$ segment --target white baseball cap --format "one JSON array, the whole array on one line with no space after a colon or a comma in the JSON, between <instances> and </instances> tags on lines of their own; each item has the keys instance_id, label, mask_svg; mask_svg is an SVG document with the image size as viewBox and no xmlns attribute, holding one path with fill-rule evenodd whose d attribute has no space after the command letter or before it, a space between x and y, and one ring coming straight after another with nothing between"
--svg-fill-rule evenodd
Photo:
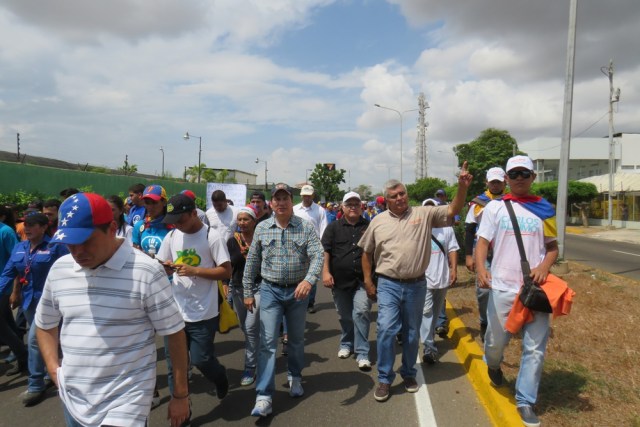
<instances>
[{"instance_id":1,"label":"white baseball cap","mask_svg":"<svg viewBox=\"0 0 640 427\"><path fill-rule=\"evenodd\" d=\"M344 203L351 199L358 199L360 202L361 200L361 199L358 193L352 191L345 194L342 201Z\"/></svg>"},{"instance_id":2,"label":"white baseball cap","mask_svg":"<svg viewBox=\"0 0 640 427\"><path fill-rule=\"evenodd\" d=\"M301 189L300 195L303 196L310 196L314 194L314 190L313 186L309 185L304 185Z\"/></svg>"},{"instance_id":3,"label":"white baseball cap","mask_svg":"<svg viewBox=\"0 0 640 427\"><path fill-rule=\"evenodd\" d=\"M426 199L422 202L422 206L432 205L433 206L439 206L440 202L434 199L430 198Z\"/></svg>"},{"instance_id":4,"label":"white baseball cap","mask_svg":"<svg viewBox=\"0 0 640 427\"><path fill-rule=\"evenodd\" d=\"M487 182L489 182L497 180L503 182L504 182L505 178L505 173L503 169L499 167L493 167L488 170L486 174L486 178Z\"/></svg>"},{"instance_id":5,"label":"white baseball cap","mask_svg":"<svg viewBox=\"0 0 640 427\"><path fill-rule=\"evenodd\" d=\"M524 168L528 170L534 170L533 161L527 156L519 155L510 158L507 163L506 168L506 172L519 167Z\"/></svg>"}]
</instances>

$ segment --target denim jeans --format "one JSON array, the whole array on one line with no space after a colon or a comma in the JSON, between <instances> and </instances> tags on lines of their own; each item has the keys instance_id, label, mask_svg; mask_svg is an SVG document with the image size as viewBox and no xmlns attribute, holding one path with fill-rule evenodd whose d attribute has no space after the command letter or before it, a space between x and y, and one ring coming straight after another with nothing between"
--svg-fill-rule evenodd
<instances>
[{"instance_id":1,"label":"denim jeans","mask_svg":"<svg viewBox=\"0 0 640 427\"><path fill-rule=\"evenodd\" d=\"M29 372L28 379L28 392L40 392L45 390L45 384L44 380L46 375L47 375L46 366L39 348L36 335L36 330L37 328L34 321L37 304L37 302L33 302L24 313L25 316L29 325L27 346L28 352L28 368Z\"/></svg>"},{"instance_id":2,"label":"denim jeans","mask_svg":"<svg viewBox=\"0 0 640 427\"><path fill-rule=\"evenodd\" d=\"M438 312L439 314L437 320L436 327L442 327L447 328L448 318L447 314L446 313L446 299L445 302L442 307L442 309Z\"/></svg>"},{"instance_id":3,"label":"denim jeans","mask_svg":"<svg viewBox=\"0 0 640 427\"><path fill-rule=\"evenodd\" d=\"M23 342L11 310L9 301L10 295L6 294L7 295L0 295L0 338L5 345L9 346L12 352L14 353L18 360L23 360L27 358L27 350Z\"/></svg>"},{"instance_id":4,"label":"denim jeans","mask_svg":"<svg viewBox=\"0 0 640 427\"><path fill-rule=\"evenodd\" d=\"M254 295L256 308L255 306L252 313L247 310L244 304L243 287L232 287L231 292L233 299L235 310L238 316L241 329L245 336L245 369L250 368L255 369L257 365L257 351L259 343L259 319L260 293Z\"/></svg>"},{"instance_id":5,"label":"denim jeans","mask_svg":"<svg viewBox=\"0 0 640 427\"><path fill-rule=\"evenodd\" d=\"M196 322L185 322L185 331L187 342L187 348L190 359L190 364L198 368L205 378L218 386L220 380L226 376L226 370L224 366L220 364L215 355L215 349L214 342L215 334L218 329L219 317L217 316L213 318ZM168 380L170 392L173 395L173 379L172 366L169 349L169 341L166 335L164 339L168 369Z\"/></svg>"},{"instance_id":6,"label":"denim jeans","mask_svg":"<svg viewBox=\"0 0 640 427\"><path fill-rule=\"evenodd\" d=\"M416 376L417 371L415 367L419 346L419 336L426 291L426 279L418 282L408 284L392 281L383 277L378 278L378 305L377 334L378 369L378 380L382 383L392 384L396 375L393 369L395 358L395 337L401 331L403 335L403 341L402 364L400 373L403 378Z\"/></svg>"},{"instance_id":7,"label":"denim jeans","mask_svg":"<svg viewBox=\"0 0 640 427\"><path fill-rule=\"evenodd\" d=\"M517 407L536 404L538 390L543 367L547 341L550 333L550 313L534 312L534 321L525 324L522 330L522 353L519 372L516 382L516 396ZM509 292L492 289L490 293L487 310L488 328L485 337L485 361L489 367L495 369L499 368L503 358L503 353L509 341L511 334L505 330L504 326L517 294Z\"/></svg>"},{"instance_id":8,"label":"denim jeans","mask_svg":"<svg viewBox=\"0 0 640 427\"><path fill-rule=\"evenodd\" d=\"M63 408L63 412L65 421L67 427L84 427L82 424L75 420L68 411L65 405L63 404L62 403ZM148 424L148 418L146 424L147 426ZM105 427L110 427L108 426L102 426Z\"/></svg>"},{"instance_id":9,"label":"denim jeans","mask_svg":"<svg viewBox=\"0 0 640 427\"><path fill-rule=\"evenodd\" d=\"M270 399L275 389L275 365L280 323L284 316L287 322L288 331L288 355L287 359L288 379L302 379L301 375L304 364L304 336L308 297L297 301L294 296L295 287L286 288L269 285L263 282L260 286L260 320L260 343L258 353L258 360L256 385L257 399Z\"/></svg>"},{"instance_id":10,"label":"denim jeans","mask_svg":"<svg viewBox=\"0 0 640 427\"><path fill-rule=\"evenodd\" d=\"M481 326L486 326L488 322L487 321L487 306L491 289L489 288L480 288L479 283L477 275L475 281L476 285L476 295L478 304L479 314L479 322ZM485 260L485 268L490 272L490 262Z\"/></svg>"},{"instance_id":11,"label":"denim jeans","mask_svg":"<svg viewBox=\"0 0 640 427\"><path fill-rule=\"evenodd\" d=\"M332 293L341 328L340 349L347 349L356 353L356 360L369 359L370 345L368 339L370 327L370 314L372 305L372 301L369 299L363 286L359 285L356 289L343 289L333 288Z\"/></svg>"},{"instance_id":12,"label":"denim jeans","mask_svg":"<svg viewBox=\"0 0 640 427\"><path fill-rule=\"evenodd\" d=\"M420 339L424 346L424 353L431 352L437 353L437 349L434 342L434 337L437 320L437 314L441 312L442 308L445 307L445 299L448 288L444 288L442 289L427 289L423 310L420 331Z\"/></svg>"}]
</instances>

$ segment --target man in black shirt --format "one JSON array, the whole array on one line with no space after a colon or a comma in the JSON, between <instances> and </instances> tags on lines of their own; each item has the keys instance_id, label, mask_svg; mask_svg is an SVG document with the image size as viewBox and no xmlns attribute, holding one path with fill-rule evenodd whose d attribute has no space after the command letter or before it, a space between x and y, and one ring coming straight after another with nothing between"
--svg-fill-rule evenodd
<instances>
[{"instance_id":1,"label":"man in black shirt","mask_svg":"<svg viewBox=\"0 0 640 427\"><path fill-rule=\"evenodd\" d=\"M322 277L324 286L331 289L334 301L338 314L341 327L341 336L338 357L342 359L348 358L355 352L359 370L368 371L372 368L369 357L370 346L368 339L370 324L370 315L372 303L375 299L375 288L366 289L364 283L361 262L362 250L357 244L369 225L369 221L362 217L362 203L359 195L354 192L348 192L343 199L343 214L342 218L329 224L324 233L321 240L324 250L324 260Z\"/></svg>"}]
</instances>

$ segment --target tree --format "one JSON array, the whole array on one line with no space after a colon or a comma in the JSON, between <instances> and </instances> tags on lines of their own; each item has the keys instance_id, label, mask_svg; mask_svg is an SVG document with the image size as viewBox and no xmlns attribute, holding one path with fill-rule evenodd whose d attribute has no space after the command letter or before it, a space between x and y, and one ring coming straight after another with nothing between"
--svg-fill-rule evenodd
<instances>
[{"instance_id":1,"label":"tree","mask_svg":"<svg viewBox=\"0 0 640 427\"><path fill-rule=\"evenodd\" d=\"M516 140L510 135L508 131L493 128L489 128L482 131L480 135L474 140L465 144L460 144L454 147L454 152L458 159L458 165L461 166L463 161L467 160L469 172L473 175L473 181L468 191L469 196L472 197L483 192L486 188L485 179L487 170L496 166L504 168L508 159L512 156L514 151L519 154Z\"/></svg>"},{"instance_id":2,"label":"tree","mask_svg":"<svg viewBox=\"0 0 640 427\"><path fill-rule=\"evenodd\" d=\"M407 185L407 192L410 199L418 203L422 203L422 201L428 198L433 198L435 193L438 189L442 189L446 188L447 184L445 180L437 178L423 178L416 181L415 183Z\"/></svg>"},{"instance_id":3,"label":"tree","mask_svg":"<svg viewBox=\"0 0 640 427\"><path fill-rule=\"evenodd\" d=\"M128 155L125 155L125 160L123 166L118 168L118 172L119 171L123 172L126 175L131 175L137 172L137 165L133 164L129 164L128 159Z\"/></svg>"},{"instance_id":4,"label":"tree","mask_svg":"<svg viewBox=\"0 0 640 427\"><path fill-rule=\"evenodd\" d=\"M371 200L372 194L372 189L370 185L362 184L352 190L359 194L361 198L361 200Z\"/></svg>"},{"instance_id":5,"label":"tree","mask_svg":"<svg viewBox=\"0 0 640 427\"><path fill-rule=\"evenodd\" d=\"M187 169L185 173L185 180L188 180L188 182L197 182L199 169L198 170L198 165L195 165L188 168ZM202 170L201 178L202 180L202 178L206 172L206 164L202 163L200 165L200 170Z\"/></svg>"},{"instance_id":6,"label":"tree","mask_svg":"<svg viewBox=\"0 0 640 427\"><path fill-rule=\"evenodd\" d=\"M576 207L579 211L583 226L588 227L588 212L590 201L598 197L598 189L594 184L574 181L569 181L568 186L568 205ZM532 193L542 196L553 203L557 201L558 181L549 181L551 182L537 183L533 184L531 189Z\"/></svg>"},{"instance_id":7,"label":"tree","mask_svg":"<svg viewBox=\"0 0 640 427\"><path fill-rule=\"evenodd\" d=\"M345 182L344 176L347 170L333 168L330 170L322 164L318 163L315 166L309 178L309 180L313 185L315 192L318 196L324 196L325 200L338 200L343 192L339 189L338 185Z\"/></svg>"}]
</instances>

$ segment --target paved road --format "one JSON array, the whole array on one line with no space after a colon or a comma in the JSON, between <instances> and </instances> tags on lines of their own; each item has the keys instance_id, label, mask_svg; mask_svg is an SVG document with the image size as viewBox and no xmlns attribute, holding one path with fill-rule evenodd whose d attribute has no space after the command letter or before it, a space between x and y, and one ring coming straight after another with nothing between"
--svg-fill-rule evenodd
<instances>
[{"instance_id":1,"label":"paved road","mask_svg":"<svg viewBox=\"0 0 640 427\"><path fill-rule=\"evenodd\" d=\"M391 399L384 403L375 402L372 395L376 380L376 370L364 374L358 370L354 359L344 360L337 359L338 323L329 292L325 288L318 291L319 312L307 316L307 327L305 352L306 360L303 383L305 395L298 399L289 398L286 386L286 359L280 356L277 361L276 392L274 396L274 415L264 419L257 419L249 416L255 400L255 388L239 386L243 363L241 332L237 329L216 337L216 351L222 363L227 366L230 383L230 394L222 401L218 400L211 386L195 369L190 386L193 398L193 426L225 425L322 426L357 426L384 425L456 427L461 426L489 427L490 423L448 341L438 341L442 355L441 363L422 369L426 384L419 393L412 394L404 392L399 375L393 387ZM10 378L2 376L7 367L0 363L0 426L43 427L63 425L59 403L54 389L49 390L49 398L33 408L25 408L17 402L17 396L26 386L26 377ZM150 427L167 425L165 420L167 404L166 365L164 361L158 364L158 381L163 399L160 407L151 412ZM375 360L375 321L371 327L372 359ZM400 352L395 365L399 368ZM159 353L164 353L158 340Z\"/></svg>"},{"instance_id":2,"label":"paved road","mask_svg":"<svg viewBox=\"0 0 640 427\"><path fill-rule=\"evenodd\" d=\"M634 243L606 240L597 237L597 235L575 235L567 234L565 242L565 257L569 260L580 262L611 273L617 274L637 280L640 280L640 245Z\"/></svg>"}]
</instances>

